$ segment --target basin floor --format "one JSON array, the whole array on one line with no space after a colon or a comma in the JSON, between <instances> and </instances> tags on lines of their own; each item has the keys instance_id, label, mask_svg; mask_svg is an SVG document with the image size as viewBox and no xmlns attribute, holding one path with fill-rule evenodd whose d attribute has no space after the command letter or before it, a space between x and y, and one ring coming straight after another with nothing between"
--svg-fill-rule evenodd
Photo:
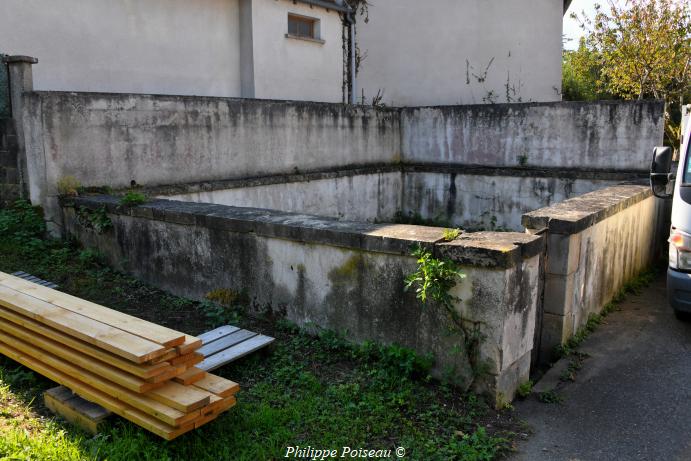
<instances>
[{"instance_id":1,"label":"basin floor","mask_svg":"<svg viewBox=\"0 0 691 461\"><path fill-rule=\"evenodd\" d=\"M515 405L517 416L527 422L533 430L533 435L519 445L513 460L691 460L691 323L677 320L667 302L663 274L639 295L630 295L581 346L579 350L588 354L574 381L560 384L556 391L564 400L560 403L543 403L533 396Z\"/></svg>"}]
</instances>

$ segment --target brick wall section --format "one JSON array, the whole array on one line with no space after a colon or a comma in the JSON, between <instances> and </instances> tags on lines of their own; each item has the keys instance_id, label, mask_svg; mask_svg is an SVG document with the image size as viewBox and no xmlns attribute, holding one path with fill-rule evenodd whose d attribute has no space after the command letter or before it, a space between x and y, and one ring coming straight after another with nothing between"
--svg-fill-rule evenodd
<instances>
[{"instance_id":1,"label":"brick wall section","mask_svg":"<svg viewBox=\"0 0 691 461\"><path fill-rule=\"evenodd\" d=\"M12 203L18 199L20 195L19 177L17 167L17 139L12 119L0 119L0 206L6 206Z\"/></svg>"}]
</instances>

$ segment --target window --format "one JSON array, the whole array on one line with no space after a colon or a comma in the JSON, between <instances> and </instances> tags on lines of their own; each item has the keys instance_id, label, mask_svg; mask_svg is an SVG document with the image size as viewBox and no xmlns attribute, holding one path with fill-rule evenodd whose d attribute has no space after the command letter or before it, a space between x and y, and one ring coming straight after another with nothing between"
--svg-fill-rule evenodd
<instances>
[{"instance_id":1,"label":"window","mask_svg":"<svg viewBox=\"0 0 691 461\"><path fill-rule=\"evenodd\" d=\"M292 14L288 14L288 37L318 40L320 40L319 33L319 20L311 18Z\"/></svg>"}]
</instances>

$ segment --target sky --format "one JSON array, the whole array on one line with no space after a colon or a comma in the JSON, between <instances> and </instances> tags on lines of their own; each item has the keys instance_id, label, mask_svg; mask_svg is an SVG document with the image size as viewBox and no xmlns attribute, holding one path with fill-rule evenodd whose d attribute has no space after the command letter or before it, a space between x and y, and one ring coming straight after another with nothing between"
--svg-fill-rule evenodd
<instances>
[{"instance_id":1,"label":"sky","mask_svg":"<svg viewBox=\"0 0 691 461\"><path fill-rule=\"evenodd\" d=\"M593 18L595 13L594 5L599 2L602 6L607 3L603 0L573 0L567 12L564 16L564 25L563 32L566 39L570 39L564 42L564 47L571 50L577 48L579 39L583 35L583 31L579 26L578 22L570 17L571 13L575 12L580 15L583 10L588 17Z\"/></svg>"}]
</instances>

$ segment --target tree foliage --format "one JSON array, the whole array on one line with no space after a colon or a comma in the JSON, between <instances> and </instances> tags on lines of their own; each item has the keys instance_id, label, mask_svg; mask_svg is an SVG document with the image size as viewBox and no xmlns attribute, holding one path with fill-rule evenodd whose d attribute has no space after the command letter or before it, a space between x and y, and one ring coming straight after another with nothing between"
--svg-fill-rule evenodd
<instances>
[{"instance_id":1,"label":"tree foliage","mask_svg":"<svg viewBox=\"0 0 691 461\"><path fill-rule=\"evenodd\" d=\"M591 19L584 14L572 16L579 20L587 35L577 51L565 54L565 99L576 95L594 99L610 96L626 99L656 98L666 100L666 142L673 144L678 140L678 130L681 106L691 98L691 5L684 0L629 0L622 2L607 0L607 6L597 4L595 16Z\"/></svg>"}]
</instances>

